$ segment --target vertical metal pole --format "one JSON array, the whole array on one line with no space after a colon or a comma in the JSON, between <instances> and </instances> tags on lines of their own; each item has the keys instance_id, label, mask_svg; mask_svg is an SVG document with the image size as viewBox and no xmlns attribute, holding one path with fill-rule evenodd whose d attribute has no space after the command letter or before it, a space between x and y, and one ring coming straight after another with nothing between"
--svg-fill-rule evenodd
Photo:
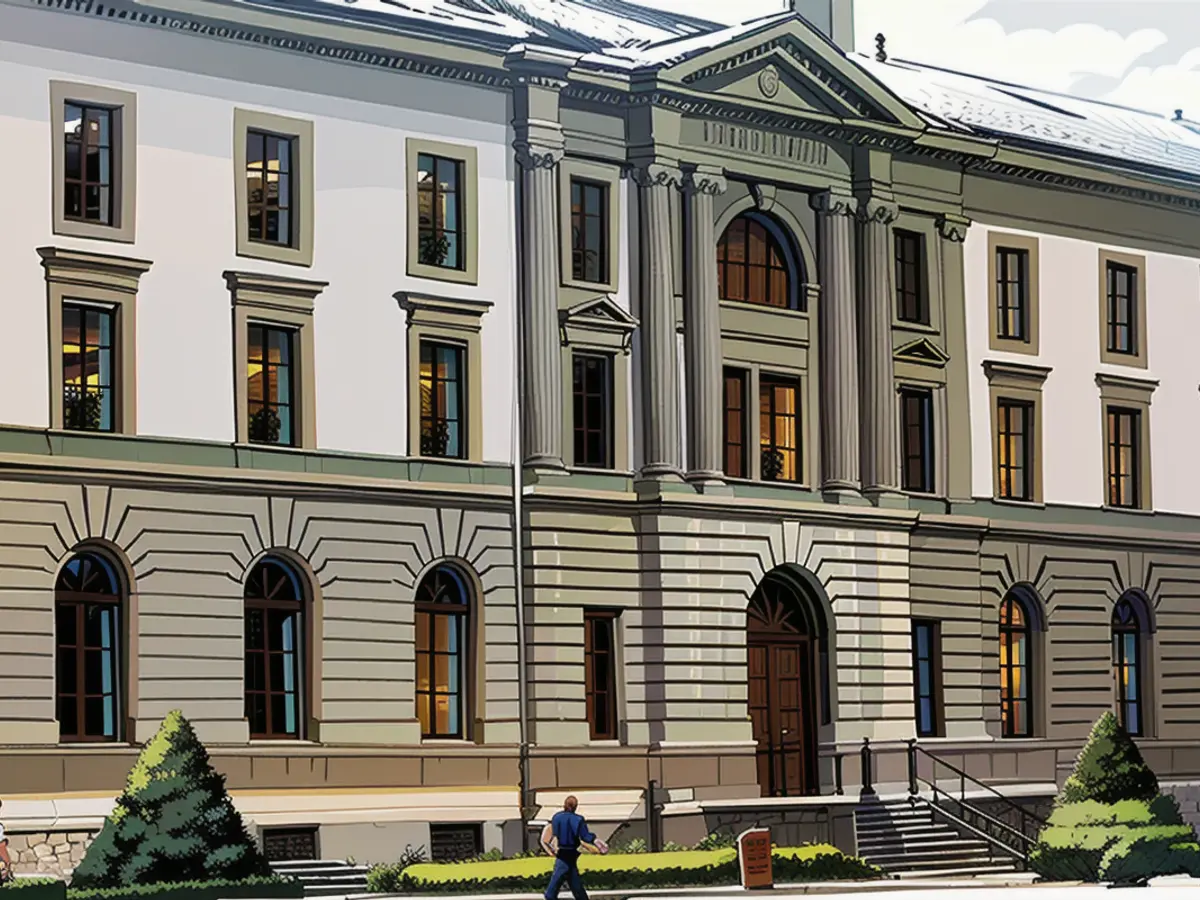
<instances>
[{"instance_id":1,"label":"vertical metal pole","mask_svg":"<svg viewBox=\"0 0 1200 900\"><path fill-rule=\"evenodd\" d=\"M646 798L646 815L648 842L650 852L661 852L661 845L657 817L657 782L653 779L649 781Z\"/></svg>"},{"instance_id":2,"label":"vertical metal pole","mask_svg":"<svg viewBox=\"0 0 1200 900\"><path fill-rule=\"evenodd\" d=\"M907 743L907 757L908 767L909 789L910 795L915 796L918 794L917 773L916 740L911 738Z\"/></svg>"},{"instance_id":3,"label":"vertical metal pole","mask_svg":"<svg viewBox=\"0 0 1200 900\"><path fill-rule=\"evenodd\" d=\"M843 753L837 752L834 757L835 767L835 793L842 796L844 792L843 785Z\"/></svg>"},{"instance_id":4,"label":"vertical metal pole","mask_svg":"<svg viewBox=\"0 0 1200 900\"><path fill-rule=\"evenodd\" d=\"M864 736L861 755L862 793L867 794L874 793L872 781L872 753L869 738Z\"/></svg>"}]
</instances>

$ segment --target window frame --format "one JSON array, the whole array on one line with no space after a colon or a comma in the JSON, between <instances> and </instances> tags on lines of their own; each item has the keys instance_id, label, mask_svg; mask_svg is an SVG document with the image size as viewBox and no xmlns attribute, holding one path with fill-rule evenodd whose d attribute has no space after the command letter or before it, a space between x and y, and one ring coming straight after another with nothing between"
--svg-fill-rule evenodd
<instances>
[{"instance_id":1,"label":"window frame","mask_svg":"<svg viewBox=\"0 0 1200 900\"><path fill-rule=\"evenodd\" d=\"M129 661L133 658L128 647L131 637L130 592L120 569L110 558L90 547L81 546L71 552L56 575L53 600L54 622L54 691L55 721L59 724L55 742L62 744L111 744L123 742L131 724L127 718L131 707ZM113 735L98 735L86 733L86 708L80 701L88 696L85 661L87 646L82 640L88 606L115 609L115 624L109 674L113 685ZM70 563L85 558L97 559L111 577L114 589L113 594L67 591L59 587ZM60 653L63 648L58 635L58 620L60 609L70 607L75 617L76 641L69 647L75 653L76 691L69 693L59 691L58 676ZM62 696L75 696L77 733L63 734L63 721L59 717L58 702Z\"/></svg>"},{"instance_id":2,"label":"window frame","mask_svg":"<svg viewBox=\"0 0 1200 900\"><path fill-rule=\"evenodd\" d=\"M613 210L612 185L611 181L588 178L582 175L570 175L567 180L568 202L570 217L570 228L563 236L563 240L569 243L571 252L569 277L562 279L569 284L604 289L611 281L611 259L613 246L609 241L612 230L612 214ZM574 196L577 185L581 193L582 216L585 226L589 215L586 208L586 194L590 189L598 192L600 200L599 225L600 246L597 250L599 261L597 265L597 278L591 280L576 270L575 223ZM584 246L581 251L585 253L590 249ZM586 228L580 230L581 235L586 234Z\"/></svg>"},{"instance_id":3,"label":"window frame","mask_svg":"<svg viewBox=\"0 0 1200 900\"><path fill-rule=\"evenodd\" d=\"M1047 367L987 360L982 364L990 387L990 436L993 495L994 502L1022 504L1041 504L1043 500L1043 461L1042 392L1045 381L1052 370ZM1026 440L1027 459L1031 460L1032 470L1028 486L1030 495L1026 500L1002 496L998 450L1000 435L1000 407L1002 403L1025 404L1030 410L1029 423L1033 432L1032 440Z\"/></svg>"},{"instance_id":4,"label":"window frame","mask_svg":"<svg viewBox=\"0 0 1200 900\"><path fill-rule=\"evenodd\" d=\"M803 257L798 248L791 246L793 239L788 229L768 215L752 207L738 212L728 220L716 235L717 249L717 294L719 303L778 312L807 313L807 274ZM746 271L744 278L747 298L750 292L750 272L753 267L749 262L750 226L757 226L765 232L768 252L765 281L767 296L771 296L771 271L782 271L785 277L784 303L780 304L733 298L723 296L724 281L722 273L729 262L721 259L721 247L729 230L742 220L746 223L744 244L745 258L742 263L734 263ZM772 248L777 249L782 265L777 269L771 266L769 254Z\"/></svg>"},{"instance_id":5,"label":"window frame","mask_svg":"<svg viewBox=\"0 0 1200 900\"><path fill-rule=\"evenodd\" d=\"M936 494L939 476L936 395L937 388L901 383L898 387L900 411L900 441L901 489L908 493L926 495ZM923 433L922 446L922 481L919 487L908 481L910 456L908 450L907 432L911 424L908 418L908 401L918 397L922 403L922 420L919 424Z\"/></svg>"},{"instance_id":6,"label":"window frame","mask_svg":"<svg viewBox=\"0 0 1200 900\"><path fill-rule=\"evenodd\" d=\"M399 306L406 314L407 350L408 456L452 464L456 462L482 462L483 453L482 358L481 334L484 317L493 305L490 301L468 300L408 292L398 292L394 296ZM464 415L466 438L466 453L460 460L421 456L420 348L423 340L461 345L465 350L463 365L466 373Z\"/></svg>"},{"instance_id":7,"label":"window frame","mask_svg":"<svg viewBox=\"0 0 1200 900\"><path fill-rule=\"evenodd\" d=\"M406 271L409 277L462 284L478 285L479 245L482 237L479 227L479 189L478 149L473 145L456 144L413 138L406 138L406 180L405 184L407 237L406 244ZM460 171L461 212L466 245L461 269L428 265L420 261L419 197L418 185L419 158L424 154L459 162L462 167Z\"/></svg>"},{"instance_id":8,"label":"window frame","mask_svg":"<svg viewBox=\"0 0 1200 900\"><path fill-rule=\"evenodd\" d=\"M727 478L742 479L749 479L752 468L749 436L751 429L749 403L749 384L751 380L751 373L747 368L725 365L723 369L722 390L723 473ZM741 427L736 442L730 441L729 414L735 411L741 416ZM729 458L730 449L735 446L741 449L741 471L735 473L730 471ZM739 407L736 411L729 406L729 387L732 380L738 381Z\"/></svg>"},{"instance_id":9,"label":"window frame","mask_svg":"<svg viewBox=\"0 0 1200 900\"><path fill-rule=\"evenodd\" d=\"M778 373L771 371L759 371L756 381L758 402L753 408L759 422L758 442L754 445L759 459L759 480L764 483L803 484L807 451L805 439L803 408L804 398L802 380L798 375ZM795 479L765 479L762 474L762 453L768 445L764 444L761 424L763 392L764 387L789 387L793 390L796 410L791 415L794 420L794 430L797 447L792 448L795 455L794 467ZM774 431L775 421L778 415L775 411L774 398L772 393L769 416L772 423L772 435ZM772 437L771 449L779 450Z\"/></svg>"},{"instance_id":10,"label":"window frame","mask_svg":"<svg viewBox=\"0 0 1200 900\"><path fill-rule=\"evenodd\" d=\"M315 212L314 154L315 150L313 121L237 107L233 112L234 150L233 155L235 208L236 256L306 267L312 267L314 250ZM291 170L293 181L291 193L294 203L292 238L290 244L279 244L250 239L247 213L249 206L246 143L250 129L292 140Z\"/></svg>"},{"instance_id":11,"label":"window frame","mask_svg":"<svg viewBox=\"0 0 1200 900\"><path fill-rule=\"evenodd\" d=\"M617 742L620 738L620 724L617 670L620 664L618 648L618 635L620 623L620 610L602 609L584 609L584 654L586 714L589 731L589 739L593 742ZM609 699L609 727L606 731L599 728L595 708L595 695L598 691L595 683L595 658L597 654L594 638L597 626L607 628L609 665L604 692Z\"/></svg>"},{"instance_id":12,"label":"window frame","mask_svg":"<svg viewBox=\"0 0 1200 900\"><path fill-rule=\"evenodd\" d=\"M1003 597L998 612L998 650L1004 646L1006 636L1023 638L1025 643L1025 661L1024 665L1025 693L1023 700L1027 705L1025 730L1019 731L1012 725L1013 717L1004 715L1005 704L1013 705L1012 688L1015 682L1014 673L1018 667L1012 662L1013 656L1011 652L998 654L1000 681L1000 730L1002 739L1027 739L1036 736L1037 730L1034 716L1041 713L1035 702L1038 674L1038 657L1035 646L1037 630L1034 610L1024 597L1010 589ZM1021 611L1023 625L1013 626L1011 612L1006 625L1004 611L1007 604L1011 604ZM1004 699L1004 688L1006 680L1009 688L1009 700Z\"/></svg>"},{"instance_id":13,"label":"window frame","mask_svg":"<svg viewBox=\"0 0 1200 900\"><path fill-rule=\"evenodd\" d=\"M299 434L297 427L297 404L298 390L295 361L302 341L299 328L291 327L275 321L267 321L251 317L246 324L247 336L247 370L250 363L260 362L264 370L270 367L277 369L285 368L288 375L288 388L286 400L278 399L274 402L265 399L260 402L260 411L269 408L279 409L285 407L290 411L287 439L274 442L256 440L252 433L253 417L250 413L249 385L247 383L247 443L268 448L286 447L295 448ZM289 361L272 365L268 358L270 337L273 333L286 337ZM263 340L260 345L264 356L257 360L249 358L249 350L253 342L249 340L250 332L256 329L261 331ZM246 372L247 381L250 375Z\"/></svg>"},{"instance_id":14,"label":"window frame","mask_svg":"<svg viewBox=\"0 0 1200 900\"><path fill-rule=\"evenodd\" d=\"M1040 241L1038 237L1003 232L991 231L988 235L988 322L989 348L994 351L1037 356L1040 352ZM1000 332L999 307L1000 300L999 281L1000 274L999 255L1001 251L1023 252L1026 258L1025 311L1026 338L1022 339L1002 336Z\"/></svg>"},{"instance_id":15,"label":"window frame","mask_svg":"<svg viewBox=\"0 0 1200 900\"><path fill-rule=\"evenodd\" d=\"M1145 379L1098 372L1095 379L1099 390L1104 480L1101 499L1102 507L1125 512L1148 512L1153 510L1152 473L1152 435L1150 418L1152 398L1159 384L1157 380ZM1109 418L1109 410L1120 410L1137 414L1136 421L1136 506L1113 505L1110 491L1111 469Z\"/></svg>"},{"instance_id":16,"label":"window frame","mask_svg":"<svg viewBox=\"0 0 1200 900\"><path fill-rule=\"evenodd\" d=\"M313 450L317 447L316 430L314 309L316 299L328 283L254 273L226 271L224 277L231 295L234 336L235 442L264 452L294 449ZM249 327L253 323L294 331L292 351L293 442L290 448L284 445L251 443L249 439L249 398L248 381Z\"/></svg>"},{"instance_id":17,"label":"window frame","mask_svg":"<svg viewBox=\"0 0 1200 900\"><path fill-rule=\"evenodd\" d=\"M925 233L900 227L892 227L893 245L892 249L895 316L897 321L906 325L931 326L931 317L926 261L927 250ZM915 277L914 290L908 293L902 285L901 273L905 265L912 265ZM916 258L909 263L902 255L902 246L916 246ZM910 294L916 306L915 312L905 309L905 299Z\"/></svg>"},{"instance_id":18,"label":"window frame","mask_svg":"<svg viewBox=\"0 0 1200 900\"><path fill-rule=\"evenodd\" d=\"M49 84L50 106L52 192L52 233L56 235L134 244L136 238L137 140L137 97L135 93L88 84L51 80ZM109 109L114 114L111 124L113 161L110 165L114 183L112 187L113 224L104 224L67 218L64 211L65 199L65 106L69 103Z\"/></svg>"},{"instance_id":19,"label":"window frame","mask_svg":"<svg viewBox=\"0 0 1200 900\"><path fill-rule=\"evenodd\" d=\"M915 617L912 621L912 656L915 730L918 738L945 737L945 726L941 621ZM930 689L928 697L922 695L920 687L920 667L923 662L929 665L929 683ZM918 634L921 629L928 629L929 658L920 659ZM929 700L932 723L928 729L922 729L921 704L923 700Z\"/></svg>"},{"instance_id":20,"label":"window frame","mask_svg":"<svg viewBox=\"0 0 1200 900\"><path fill-rule=\"evenodd\" d=\"M41 259L47 287L47 314L50 369L50 429L65 430L65 391L62 355L64 341L63 322L63 304L71 302L107 307L115 311L113 370L117 386L114 399L113 430L105 432L71 430L72 435L96 437L112 434L133 435L137 432L136 322L137 298L141 277L152 267L149 261L52 247L40 247L37 251Z\"/></svg>"},{"instance_id":21,"label":"window frame","mask_svg":"<svg viewBox=\"0 0 1200 900\"><path fill-rule=\"evenodd\" d=\"M414 593L414 631L413 635L414 667L413 683L414 717L418 720L421 741L469 741L473 738L476 695L474 688L475 618L477 610L476 587L462 570L450 563L442 561L429 568L417 582ZM436 621L441 618L452 620L457 630L459 648L457 653L459 722L457 733L441 733L436 731L436 720L433 716L433 698L440 693L434 686L435 661L439 652L435 648ZM462 589L462 603L446 604L422 600L422 592L428 580L436 577L443 569L449 571ZM419 687L419 660L423 653L428 659L431 686L423 692ZM428 733L420 722L420 699L421 694L429 695L431 729ZM429 645L424 651L420 646L418 616L430 616Z\"/></svg>"},{"instance_id":22,"label":"window frame","mask_svg":"<svg viewBox=\"0 0 1200 900\"><path fill-rule=\"evenodd\" d=\"M1110 624L1113 659L1114 699L1118 721L1131 737L1148 737L1145 681L1147 673L1147 634L1139 608L1141 602L1125 594L1120 597L1114 606ZM1131 668L1134 674L1135 686L1132 700L1124 695L1120 673L1127 662L1125 654L1128 644L1120 638L1132 636L1133 661ZM1128 708L1131 704L1137 707L1138 728L1132 731L1128 726ZM1128 608L1130 619L1125 622L1118 622L1118 614L1123 606Z\"/></svg>"},{"instance_id":23,"label":"window frame","mask_svg":"<svg viewBox=\"0 0 1200 900\"><path fill-rule=\"evenodd\" d=\"M314 605L305 574L288 559L268 553L258 560L248 569L243 588L243 658L248 662L250 651L246 645L245 630L251 608L263 613L264 650L260 651L265 657L264 668L267 732L253 732L248 710L244 713L250 741L307 741L312 728L314 669L313 663L315 634L312 612ZM271 671L267 613L271 609L295 609L299 623L293 666L293 678L296 683L296 733L292 734L271 729ZM259 568L265 565L274 565L283 568L295 582L297 596L295 600L278 601L263 597L248 597L253 577ZM248 705L250 693L243 676L243 705Z\"/></svg>"},{"instance_id":24,"label":"window frame","mask_svg":"<svg viewBox=\"0 0 1200 900\"><path fill-rule=\"evenodd\" d=\"M616 363L613 355L584 348L573 348L570 353L572 374L571 384L572 422L572 465L576 468L609 471L614 468L615 455L613 422L614 418L614 373ZM605 447L603 461L599 463L592 461L580 462L579 445L581 427L576 414L578 409L579 387L575 377L579 363L590 359L601 361L603 368L602 400L604 420L601 431Z\"/></svg>"},{"instance_id":25,"label":"window frame","mask_svg":"<svg viewBox=\"0 0 1200 900\"><path fill-rule=\"evenodd\" d=\"M1147 269L1145 256L1100 249L1099 254L1099 300L1100 356L1101 364L1144 369L1148 368L1148 336L1146 322ZM1135 304L1131 323L1135 347L1133 353L1120 352L1109 349L1109 297L1108 290L1109 270L1112 265L1132 270L1135 276L1134 290L1132 300Z\"/></svg>"},{"instance_id":26,"label":"window frame","mask_svg":"<svg viewBox=\"0 0 1200 900\"><path fill-rule=\"evenodd\" d=\"M471 364L468 358L469 348L463 343L435 337L426 337L418 341L418 378L422 389L424 377L422 372L426 349L434 351L436 364L436 352L444 350L455 354L458 374L454 381L459 392L458 403L460 413L457 422L459 428L458 453L454 455L430 453L426 452L424 425L425 416L423 407L417 410L420 421L420 457L434 459L465 460L469 453L471 430L469 410L470 397L466 396L469 386ZM441 383L451 383L449 379L439 379L435 371L431 378L431 397L436 398L436 384ZM439 419L436 400L431 405L431 421L450 421L444 414Z\"/></svg>"}]
</instances>

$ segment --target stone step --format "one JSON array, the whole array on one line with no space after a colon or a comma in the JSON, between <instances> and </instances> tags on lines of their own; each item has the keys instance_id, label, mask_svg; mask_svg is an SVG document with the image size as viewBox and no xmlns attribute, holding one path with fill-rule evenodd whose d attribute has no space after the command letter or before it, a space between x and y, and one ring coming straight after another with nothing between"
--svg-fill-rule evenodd
<instances>
[{"instance_id":1,"label":"stone step","mask_svg":"<svg viewBox=\"0 0 1200 900\"><path fill-rule=\"evenodd\" d=\"M970 864L980 860L993 861L997 859L1007 861L1006 858L989 853L985 847L971 847L967 848L952 848L924 849L916 851L900 849L890 853L859 854L863 860L888 870L910 869L923 867L925 863L937 863L943 865Z\"/></svg>"},{"instance_id":2,"label":"stone step","mask_svg":"<svg viewBox=\"0 0 1200 900\"><path fill-rule=\"evenodd\" d=\"M907 853L920 853L933 850L948 851L975 852L988 849L988 842L963 839L944 839L940 838L915 841L884 841L865 843L860 841L858 845L858 855L865 858L869 856L874 857Z\"/></svg>"},{"instance_id":3,"label":"stone step","mask_svg":"<svg viewBox=\"0 0 1200 900\"><path fill-rule=\"evenodd\" d=\"M977 864L963 867L919 869L893 873L901 880L912 880L925 878L934 879L951 879L1009 873L1014 873L1018 871L1015 864L998 861L990 864Z\"/></svg>"},{"instance_id":4,"label":"stone step","mask_svg":"<svg viewBox=\"0 0 1200 900\"><path fill-rule=\"evenodd\" d=\"M858 827L855 832L861 837L877 837L895 834L904 835L927 834L940 834L952 838L958 837L958 832L937 823L926 822L900 825Z\"/></svg>"}]
</instances>

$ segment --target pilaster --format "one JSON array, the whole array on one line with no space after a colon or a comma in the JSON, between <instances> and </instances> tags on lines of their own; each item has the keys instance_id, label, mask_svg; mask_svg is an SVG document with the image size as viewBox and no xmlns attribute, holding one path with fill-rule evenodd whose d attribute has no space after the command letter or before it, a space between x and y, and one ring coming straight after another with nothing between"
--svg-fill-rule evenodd
<instances>
[{"instance_id":1,"label":"pilaster","mask_svg":"<svg viewBox=\"0 0 1200 900\"><path fill-rule=\"evenodd\" d=\"M672 480L680 476L682 468L680 433L676 324L675 317L671 220L671 192L683 185L682 172L677 168L654 160L634 165L631 176L638 189L639 209L638 239L640 260L641 339L640 346L643 428L643 464L640 475L645 479Z\"/></svg>"},{"instance_id":2,"label":"pilaster","mask_svg":"<svg viewBox=\"0 0 1200 900\"><path fill-rule=\"evenodd\" d=\"M899 492L899 473L898 400L894 380L892 325L894 251L892 226L899 214L898 204L889 198L875 195L860 198L857 213L859 225L859 319L858 342L860 385L860 432L863 491L874 497Z\"/></svg>"},{"instance_id":3,"label":"pilaster","mask_svg":"<svg viewBox=\"0 0 1200 900\"><path fill-rule=\"evenodd\" d=\"M971 221L960 215L944 215L937 220L937 227L942 243L942 295L946 348L948 354L946 392L947 407L946 420L950 446L970 446L969 379L966 324L965 319L965 276L963 246ZM949 453L947 461L947 494L952 501L969 502L972 496L972 461L970 453Z\"/></svg>"},{"instance_id":4,"label":"pilaster","mask_svg":"<svg viewBox=\"0 0 1200 900\"><path fill-rule=\"evenodd\" d=\"M557 167L565 152L565 142L559 118L559 98L568 73L579 57L557 51L521 46L506 56L505 64L514 74L514 147L519 173L518 219L520 284L522 396L522 453L525 466L556 471L563 468L562 432L563 392L559 332L558 295L560 282L557 189Z\"/></svg>"},{"instance_id":5,"label":"pilaster","mask_svg":"<svg viewBox=\"0 0 1200 900\"><path fill-rule=\"evenodd\" d=\"M703 167L691 167L684 171L685 222L684 273L685 371L686 375L689 457L687 479L695 484L712 485L723 483L722 446L722 362L714 206L714 197L726 190L727 182L719 172Z\"/></svg>"},{"instance_id":6,"label":"pilaster","mask_svg":"<svg viewBox=\"0 0 1200 900\"><path fill-rule=\"evenodd\" d=\"M853 253L853 223L858 204L853 196L836 190L813 195L811 203L818 215L818 261L822 289L819 322L820 423L822 460L821 488L828 494L856 496L860 491L858 358Z\"/></svg>"}]
</instances>

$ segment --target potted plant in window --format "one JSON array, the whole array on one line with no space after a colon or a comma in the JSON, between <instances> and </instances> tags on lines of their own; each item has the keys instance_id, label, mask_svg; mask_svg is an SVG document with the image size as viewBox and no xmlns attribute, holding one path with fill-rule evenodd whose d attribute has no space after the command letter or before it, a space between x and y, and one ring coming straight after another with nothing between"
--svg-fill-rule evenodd
<instances>
[{"instance_id":1,"label":"potted plant in window","mask_svg":"<svg viewBox=\"0 0 1200 900\"><path fill-rule=\"evenodd\" d=\"M450 240L443 234L433 233L419 236L419 256L421 264L440 267L445 266L450 249Z\"/></svg>"},{"instance_id":2,"label":"potted plant in window","mask_svg":"<svg viewBox=\"0 0 1200 900\"><path fill-rule=\"evenodd\" d=\"M772 481L779 480L784 470L784 456L782 451L775 448L768 447L762 449L761 458L761 476L764 481Z\"/></svg>"},{"instance_id":3,"label":"potted plant in window","mask_svg":"<svg viewBox=\"0 0 1200 900\"><path fill-rule=\"evenodd\" d=\"M92 390L76 385L70 385L65 388L64 395L63 422L65 429L94 431L99 430L102 419L102 411L103 389Z\"/></svg>"},{"instance_id":4,"label":"potted plant in window","mask_svg":"<svg viewBox=\"0 0 1200 900\"><path fill-rule=\"evenodd\" d=\"M422 428L421 441L421 456L446 457L450 439L448 423L442 420L430 423L425 423Z\"/></svg>"},{"instance_id":5,"label":"potted plant in window","mask_svg":"<svg viewBox=\"0 0 1200 900\"><path fill-rule=\"evenodd\" d=\"M251 442L258 443L277 444L279 440L281 429L281 420L273 407L263 406L250 416L248 427L248 437Z\"/></svg>"}]
</instances>

